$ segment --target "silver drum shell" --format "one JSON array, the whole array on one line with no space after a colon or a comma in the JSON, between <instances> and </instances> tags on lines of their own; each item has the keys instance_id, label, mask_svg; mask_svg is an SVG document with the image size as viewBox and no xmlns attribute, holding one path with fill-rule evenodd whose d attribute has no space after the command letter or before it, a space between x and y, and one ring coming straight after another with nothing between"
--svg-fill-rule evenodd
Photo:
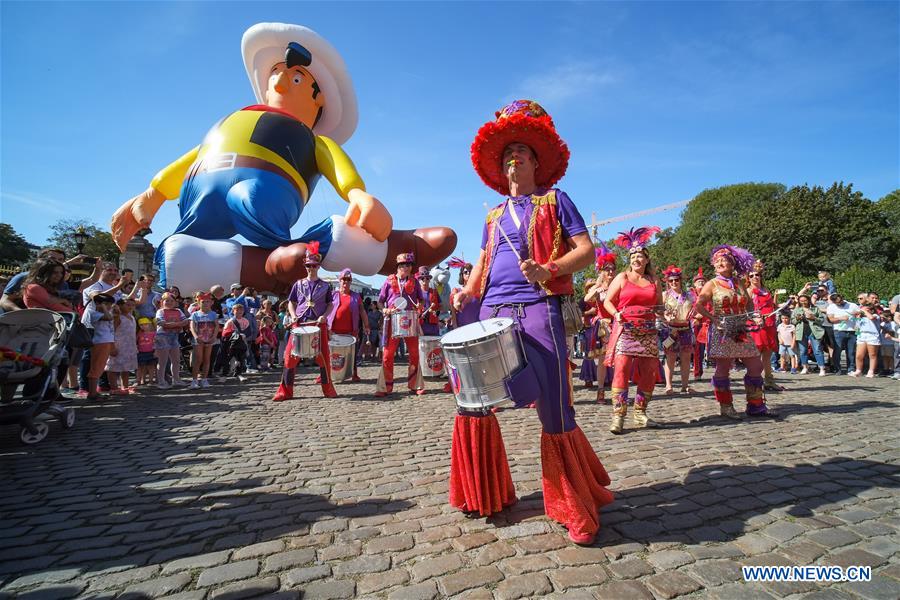
<instances>
[{"instance_id":1,"label":"silver drum shell","mask_svg":"<svg viewBox=\"0 0 900 600\"><path fill-rule=\"evenodd\" d=\"M502 330L472 341L450 344L442 344L446 363L456 395L457 405L461 408L469 410L484 409L512 399L507 392L506 382L525 366L524 352L514 324Z\"/></svg>"}]
</instances>

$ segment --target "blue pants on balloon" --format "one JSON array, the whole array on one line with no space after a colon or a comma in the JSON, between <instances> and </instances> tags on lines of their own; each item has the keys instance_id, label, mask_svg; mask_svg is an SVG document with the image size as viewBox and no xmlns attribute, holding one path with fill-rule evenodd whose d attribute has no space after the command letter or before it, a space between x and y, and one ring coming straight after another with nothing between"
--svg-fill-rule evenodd
<instances>
[{"instance_id":1,"label":"blue pants on balloon","mask_svg":"<svg viewBox=\"0 0 900 600\"><path fill-rule=\"evenodd\" d=\"M258 247L272 249L298 242L319 241L321 254L327 254L332 242L332 219L328 218L308 230L298 239L291 238L290 228L298 221L304 206L302 198L296 189L281 175L262 169L241 167L196 174L185 180L179 202L181 220L174 234L183 234L206 240L229 239L239 234ZM164 265L165 240L156 251L155 261L162 271Z\"/></svg>"}]
</instances>

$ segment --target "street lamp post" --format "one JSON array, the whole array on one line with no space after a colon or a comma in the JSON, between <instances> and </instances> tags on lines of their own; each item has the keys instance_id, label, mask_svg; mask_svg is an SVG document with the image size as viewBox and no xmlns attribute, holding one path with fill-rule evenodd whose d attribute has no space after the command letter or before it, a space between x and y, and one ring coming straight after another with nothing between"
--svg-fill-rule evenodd
<instances>
[{"instance_id":1,"label":"street lamp post","mask_svg":"<svg viewBox=\"0 0 900 600\"><path fill-rule=\"evenodd\" d=\"M88 239L90 239L92 236L85 231L84 226L80 225L75 231L73 235L73 238L76 244L77 254L82 254L84 246Z\"/></svg>"}]
</instances>

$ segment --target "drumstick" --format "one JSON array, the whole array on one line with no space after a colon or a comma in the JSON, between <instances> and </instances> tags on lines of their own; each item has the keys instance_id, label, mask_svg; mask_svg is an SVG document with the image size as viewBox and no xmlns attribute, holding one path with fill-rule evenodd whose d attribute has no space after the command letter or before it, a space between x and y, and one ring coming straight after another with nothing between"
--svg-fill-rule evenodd
<instances>
[{"instance_id":1,"label":"drumstick","mask_svg":"<svg viewBox=\"0 0 900 600\"><path fill-rule=\"evenodd\" d=\"M512 243L508 237L498 217L496 224L502 236L505 240L517 258L519 263L523 262L521 257L518 251ZM486 210L488 207L487 203L484 203Z\"/></svg>"}]
</instances>

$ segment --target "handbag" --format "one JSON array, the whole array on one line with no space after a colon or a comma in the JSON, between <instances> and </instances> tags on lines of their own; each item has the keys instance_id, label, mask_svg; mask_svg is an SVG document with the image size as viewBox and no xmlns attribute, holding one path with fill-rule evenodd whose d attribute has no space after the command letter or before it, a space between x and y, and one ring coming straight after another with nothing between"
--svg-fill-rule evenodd
<instances>
[{"instance_id":1,"label":"handbag","mask_svg":"<svg viewBox=\"0 0 900 600\"><path fill-rule=\"evenodd\" d=\"M73 348L89 348L93 346L93 332L84 325L82 321L75 319L71 328L68 341L68 345Z\"/></svg>"},{"instance_id":2,"label":"handbag","mask_svg":"<svg viewBox=\"0 0 900 600\"><path fill-rule=\"evenodd\" d=\"M561 298L561 309L565 330L567 335L576 335L582 328L582 321L583 315L581 310L573 295L563 295Z\"/></svg>"}]
</instances>

